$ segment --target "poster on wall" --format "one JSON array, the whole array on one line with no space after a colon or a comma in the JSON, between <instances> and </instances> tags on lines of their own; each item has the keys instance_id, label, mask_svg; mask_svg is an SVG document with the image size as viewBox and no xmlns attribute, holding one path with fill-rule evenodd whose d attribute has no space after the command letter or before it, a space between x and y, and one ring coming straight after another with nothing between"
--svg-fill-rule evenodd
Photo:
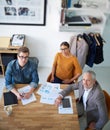
<instances>
[{"instance_id":1,"label":"poster on wall","mask_svg":"<svg viewBox=\"0 0 110 130\"><path fill-rule=\"evenodd\" d=\"M0 24L11 25L38 25L43 26L45 25L46 17L46 0L0 0Z\"/></svg>"}]
</instances>

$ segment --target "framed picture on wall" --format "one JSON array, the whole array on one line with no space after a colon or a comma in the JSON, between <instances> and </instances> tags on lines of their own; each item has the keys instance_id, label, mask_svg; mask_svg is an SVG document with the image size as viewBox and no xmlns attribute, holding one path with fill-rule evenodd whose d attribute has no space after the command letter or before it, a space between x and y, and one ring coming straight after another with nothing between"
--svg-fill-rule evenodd
<instances>
[{"instance_id":1,"label":"framed picture on wall","mask_svg":"<svg viewBox=\"0 0 110 130\"><path fill-rule=\"evenodd\" d=\"M46 1L48 0L0 0L0 24L9 25L35 25L44 26L46 23Z\"/></svg>"}]
</instances>

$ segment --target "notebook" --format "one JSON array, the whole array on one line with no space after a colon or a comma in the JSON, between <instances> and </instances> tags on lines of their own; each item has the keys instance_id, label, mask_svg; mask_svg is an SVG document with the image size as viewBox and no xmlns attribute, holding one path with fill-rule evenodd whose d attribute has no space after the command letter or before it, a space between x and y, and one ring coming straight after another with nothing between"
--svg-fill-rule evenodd
<instances>
[{"instance_id":1,"label":"notebook","mask_svg":"<svg viewBox=\"0 0 110 130\"><path fill-rule=\"evenodd\" d=\"M66 15L65 20L65 21L68 25L69 26L91 26L91 21L90 21L88 16L77 16L67 17Z\"/></svg>"},{"instance_id":2,"label":"notebook","mask_svg":"<svg viewBox=\"0 0 110 130\"><path fill-rule=\"evenodd\" d=\"M3 93L4 99L4 106L13 105L19 104L18 103L17 96L10 91L11 92L7 92Z\"/></svg>"}]
</instances>

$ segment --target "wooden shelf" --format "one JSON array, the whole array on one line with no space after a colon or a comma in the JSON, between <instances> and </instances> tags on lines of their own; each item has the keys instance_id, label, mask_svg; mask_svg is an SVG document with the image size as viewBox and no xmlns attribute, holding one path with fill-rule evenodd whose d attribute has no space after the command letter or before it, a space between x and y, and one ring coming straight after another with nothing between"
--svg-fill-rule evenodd
<instances>
[{"instance_id":1,"label":"wooden shelf","mask_svg":"<svg viewBox=\"0 0 110 130\"><path fill-rule=\"evenodd\" d=\"M13 54L13 53L17 54L18 52L18 50L15 50L11 49L13 50L9 49L0 49L0 53L9 53Z\"/></svg>"}]
</instances>

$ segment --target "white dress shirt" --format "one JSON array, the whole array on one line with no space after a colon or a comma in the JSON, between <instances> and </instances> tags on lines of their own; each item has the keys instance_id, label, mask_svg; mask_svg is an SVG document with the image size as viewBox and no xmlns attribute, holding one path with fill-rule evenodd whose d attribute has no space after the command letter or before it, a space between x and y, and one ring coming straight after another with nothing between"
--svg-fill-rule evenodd
<instances>
[{"instance_id":1,"label":"white dress shirt","mask_svg":"<svg viewBox=\"0 0 110 130\"><path fill-rule=\"evenodd\" d=\"M89 92L90 92L92 88L88 89L85 89L83 96L83 98L84 110L86 110L86 106L87 98L89 94Z\"/></svg>"}]
</instances>

